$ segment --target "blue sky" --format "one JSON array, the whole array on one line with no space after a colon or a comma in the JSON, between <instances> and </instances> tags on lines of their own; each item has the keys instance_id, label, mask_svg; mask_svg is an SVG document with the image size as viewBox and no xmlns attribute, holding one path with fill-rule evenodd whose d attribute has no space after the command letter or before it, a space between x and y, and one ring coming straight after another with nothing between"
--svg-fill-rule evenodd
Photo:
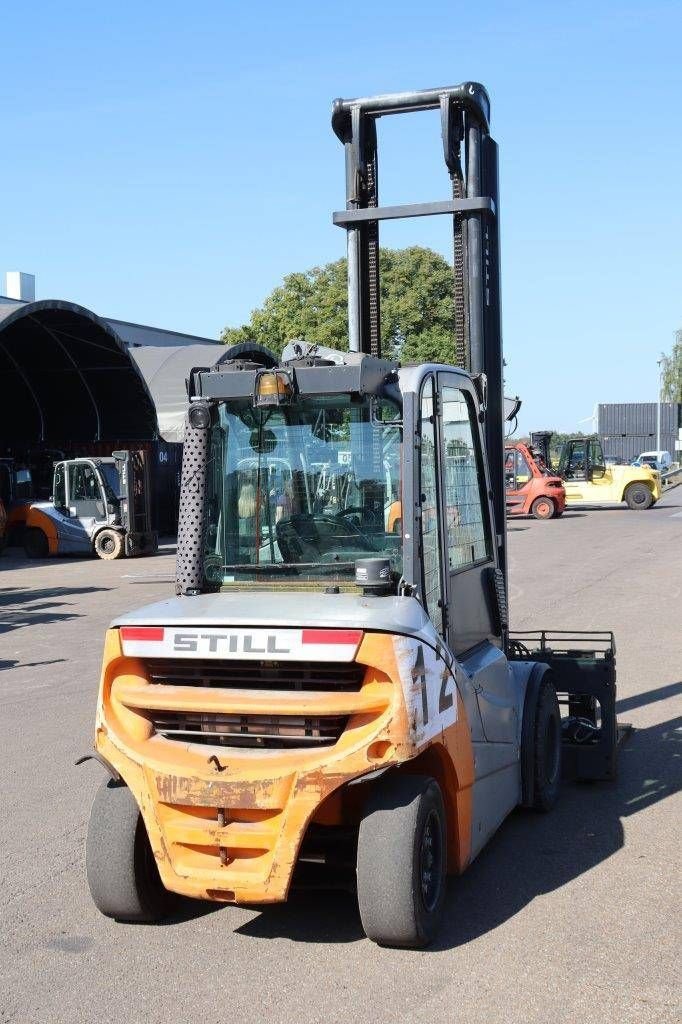
<instances>
[{"instance_id":1,"label":"blue sky","mask_svg":"<svg viewBox=\"0 0 682 1024\"><path fill-rule=\"evenodd\" d=\"M37 298L68 298L109 316L215 337L225 324L240 324L287 272L334 260L344 253L344 233L331 225L331 212L344 202L343 153L328 124L332 98L480 80L492 95L492 131L500 145L503 309L508 388L524 398L520 427L575 429L599 401L654 400L658 358L682 323L682 63L679 56L682 8L678 2L468 4L381 2L310 3L120 2L115 5L38 1L3 8L2 127L0 270L19 269L37 274ZM390 119L382 128L382 202L445 198L449 188L440 157L437 118ZM449 227L444 218L387 227L381 238L386 245L427 244L449 255Z\"/></svg>"}]
</instances>

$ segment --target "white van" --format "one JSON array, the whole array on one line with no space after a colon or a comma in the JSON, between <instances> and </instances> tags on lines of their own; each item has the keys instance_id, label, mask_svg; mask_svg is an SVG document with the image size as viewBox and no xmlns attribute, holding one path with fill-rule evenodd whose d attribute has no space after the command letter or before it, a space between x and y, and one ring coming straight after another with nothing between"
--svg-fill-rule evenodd
<instances>
[{"instance_id":1,"label":"white van","mask_svg":"<svg viewBox=\"0 0 682 1024\"><path fill-rule=\"evenodd\" d=\"M664 473L669 471L673 461L671 455L668 451L648 451L640 454L634 462L635 465L647 465L651 468L660 472Z\"/></svg>"}]
</instances>

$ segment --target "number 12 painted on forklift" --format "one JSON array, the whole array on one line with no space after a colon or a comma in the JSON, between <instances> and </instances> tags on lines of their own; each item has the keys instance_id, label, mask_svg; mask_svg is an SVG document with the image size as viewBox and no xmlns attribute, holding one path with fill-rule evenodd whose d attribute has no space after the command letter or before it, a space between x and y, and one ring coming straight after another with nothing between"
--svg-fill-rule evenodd
<instances>
[{"instance_id":1,"label":"number 12 painted on forklift","mask_svg":"<svg viewBox=\"0 0 682 1024\"><path fill-rule=\"evenodd\" d=\"M407 637L396 637L394 641L396 655L414 740L418 744L424 743L455 723L457 719L456 686L454 678L445 661L429 646Z\"/></svg>"}]
</instances>

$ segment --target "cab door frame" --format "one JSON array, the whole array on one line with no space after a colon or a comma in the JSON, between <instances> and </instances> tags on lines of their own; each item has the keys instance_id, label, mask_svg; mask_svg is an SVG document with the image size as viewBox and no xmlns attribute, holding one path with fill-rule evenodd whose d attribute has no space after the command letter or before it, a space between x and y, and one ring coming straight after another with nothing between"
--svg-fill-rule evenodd
<instances>
[{"instance_id":1,"label":"cab door frame","mask_svg":"<svg viewBox=\"0 0 682 1024\"><path fill-rule=\"evenodd\" d=\"M55 517L58 530L58 540L60 552L71 553L90 553L92 549L92 536L87 527L86 523L96 521L88 517L79 517L75 512L75 507L72 503L72 474L78 466L84 462L90 465L101 489L102 485L94 466L90 460L63 460L55 465L55 473L59 465L64 466L65 488L65 498L66 504L63 510L55 505ZM70 511L74 508L74 514Z\"/></svg>"},{"instance_id":2,"label":"cab door frame","mask_svg":"<svg viewBox=\"0 0 682 1024\"><path fill-rule=\"evenodd\" d=\"M519 802L519 759L520 719L519 692L504 651L501 630L493 600L495 571L499 566L489 467L487 462L482 410L473 383L469 377L450 370L440 370L438 374L438 405L437 416L442 552L445 580L446 643L455 653L455 673L459 693L468 693L467 712L471 718L474 704L481 724L481 734L472 737L475 776L472 804L472 856L476 855L486 840ZM472 545L470 563L452 566L450 562L450 541L454 538L456 555L465 549L458 534L460 528L467 544L482 530L486 555L475 558L477 544ZM448 435L450 442L458 440L465 451L462 466L446 464ZM461 431L448 429L448 408L453 400L459 404L463 400L466 411L454 409L453 424L462 424ZM472 471L475 467L477 503L472 500ZM451 520L453 513L464 508L465 520ZM453 534L449 537L448 526L453 524ZM449 388L456 393L452 396L446 395Z\"/></svg>"},{"instance_id":3,"label":"cab door frame","mask_svg":"<svg viewBox=\"0 0 682 1024\"><path fill-rule=\"evenodd\" d=\"M518 697L503 649L503 640L494 605L494 573L498 566L496 541L489 470L485 455L485 443L476 392L470 378L449 369L437 373L438 393L437 423L440 493L440 525L442 560L445 577L445 636L449 647L454 653L475 692L487 744L501 745L497 769L515 763L518 732ZM452 506L448 505L447 431L445 418L447 414L444 393L448 388L461 395L466 407L466 428L470 433L475 463L476 487L486 554L463 565L450 565L449 525L458 528L461 508L457 488L466 482L466 473L457 480L456 468L453 483Z\"/></svg>"},{"instance_id":4,"label":"cab door frame","mask_svg":"<svg viewBox=\"0 0 682 1024\"><path fill-rule=\"evenodd\" d=\"M497 566L496 550L491 501L490 481L485 456L484 439L480 422L475 414L478 406L475 392L470 377L451 371L442 371L437 374L437 434L438 438L441 530L442 557L445 579L446 635L450 648L458 655L481 643L489 642L502 647L502 636L496 631L494 610L489 598L490 588L486 578ZM460 509L448 508L445 445L446 441L443 417L444 408L443 393L446 388L461 392L465 397L472 437L475 448L476 476L487 555L461 567L451 567L448 541L448 529L450 520ZM478 611L478 630L473 622L458 622L457 614L464 611ZM457 607L454 590L467 589L469 600L464 608ZM465 585L458 586L459 577L472 576ZM481 629L486 620L488 629Z\"/></svg>"}]
</instances>

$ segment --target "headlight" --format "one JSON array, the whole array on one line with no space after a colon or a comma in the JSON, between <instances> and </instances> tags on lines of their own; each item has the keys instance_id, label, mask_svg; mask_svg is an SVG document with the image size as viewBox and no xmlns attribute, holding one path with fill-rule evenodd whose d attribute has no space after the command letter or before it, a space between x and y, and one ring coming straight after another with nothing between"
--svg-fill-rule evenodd
<instances>
[{"instance_id":1,"label":"headlight","mask_svg":"<svg viewBox=\"0 0 682 1024\"><path fill-rule=\"evenodd\" d=\"M193 403L190 407L188 415L190 425L195 429L207 429L210 423L210 411L208 405L204 403Z\"/></svg>"}]
</instances>

